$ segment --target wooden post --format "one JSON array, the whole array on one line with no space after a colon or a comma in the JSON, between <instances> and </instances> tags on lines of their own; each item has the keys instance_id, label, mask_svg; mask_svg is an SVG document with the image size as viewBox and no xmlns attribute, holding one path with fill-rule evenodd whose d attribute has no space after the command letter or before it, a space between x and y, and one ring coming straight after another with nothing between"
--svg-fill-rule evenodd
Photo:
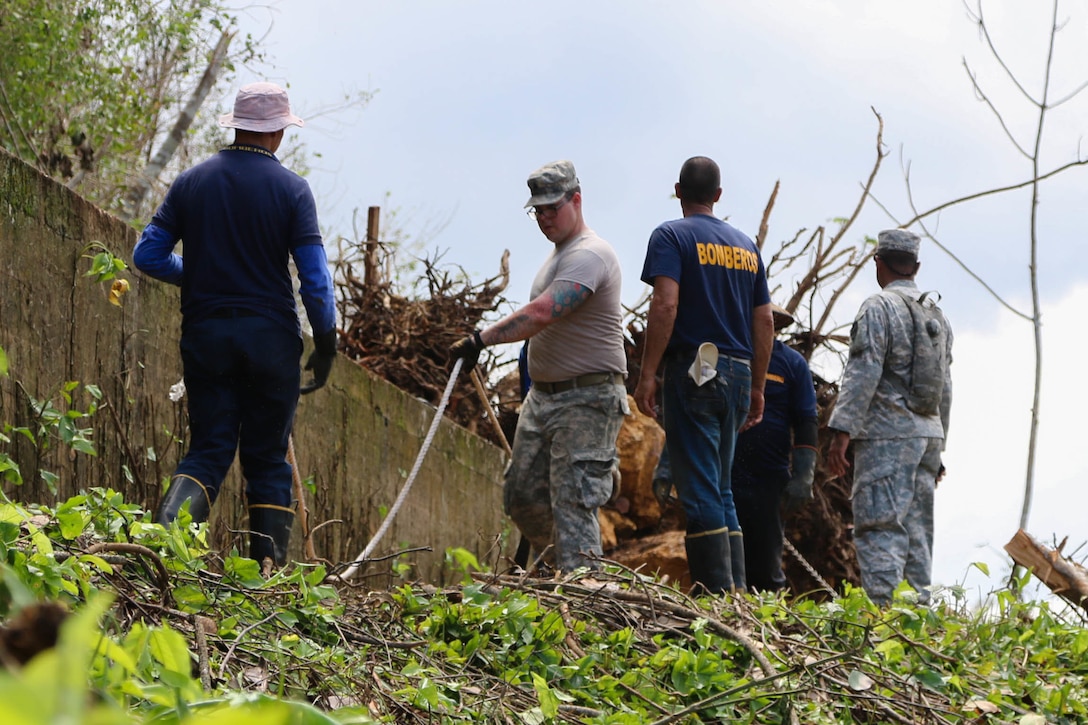
<instances>
[{"instance_id":1,"label":"wooden post","mask_svg":"<svg viewBox=\"0 0 1088 725\"><path fill-rule=\"evenodd\" d=\"M380 283L378 255L379 235L380 207L371 205L368 209L367 236L365 245L364 264L364 282L367 287L373 289Z\"/></svg>"}]
</instances>

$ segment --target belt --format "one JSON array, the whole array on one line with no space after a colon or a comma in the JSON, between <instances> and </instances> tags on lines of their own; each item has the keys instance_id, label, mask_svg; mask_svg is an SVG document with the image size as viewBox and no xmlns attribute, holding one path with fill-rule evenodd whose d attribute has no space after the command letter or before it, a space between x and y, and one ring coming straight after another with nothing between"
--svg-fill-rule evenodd
<instances>
[{"instance_id":1,"label":"belt","mask_svg":"<svg viewBox=\"0 0 1088 725\"><path fill-rule=\"evenodd\" d=\"M568 380L553 382L544 382L532 381L532 388L548 394L553 394L568 391L573 389L587 387L609 383L623 385L625 376L621 373L602 372L600 373L589 373Z\"/></svg>"},{"instance_id":2,"label":"belt","mask_svg":"<svg viewBox=\"0 0 1088 725\"><path fill-rule=\"evenodd\" d=\"M258 316L260 313L248 308L231 307L219 307L209 313L208 317L217 319L226 318L228 319L233 318Z\"/></svg>"}]
</instances>

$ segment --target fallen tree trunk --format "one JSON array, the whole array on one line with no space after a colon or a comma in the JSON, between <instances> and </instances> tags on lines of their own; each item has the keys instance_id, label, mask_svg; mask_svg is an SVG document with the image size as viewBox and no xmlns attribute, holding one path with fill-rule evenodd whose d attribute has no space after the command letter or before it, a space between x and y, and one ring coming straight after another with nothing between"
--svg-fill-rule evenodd
<instances>
[{"instance_id":1,"label":"fallen tree trunk","mask_svg":"<svg viewBox=\"0 0 1088 725\"><path fill-rule=\"evenodd\" d=\"M1056 594L1088 612L1088 572L1082 566L1063 557L1061 551L1065 541L1055 549L1049 549L1035 541L1029 534L1020 529L1004 547L1006 551L1017 565L1030 569L1034 575Z\"/></svg>"}]
</instances>

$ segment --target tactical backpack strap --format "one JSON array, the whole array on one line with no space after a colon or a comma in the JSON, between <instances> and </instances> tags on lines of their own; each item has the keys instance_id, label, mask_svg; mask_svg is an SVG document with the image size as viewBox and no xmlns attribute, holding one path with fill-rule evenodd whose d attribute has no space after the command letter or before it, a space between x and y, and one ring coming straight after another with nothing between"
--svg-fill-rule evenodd
<instances>
[{"instance_id":1,"label":"tactical backpack strap","mask_svg":"<svg viewBox=\"0 0 1088 725\"><path fill-rule=\"evenodd\" d=\"M940 302L941 298L940 292L933 290L922 292L917 301L920 304L924 305L926 301L932 298L933 306L935 306ZM908 296L900 292L901 296L908 297Z\"/></svg>"}]
</instances>

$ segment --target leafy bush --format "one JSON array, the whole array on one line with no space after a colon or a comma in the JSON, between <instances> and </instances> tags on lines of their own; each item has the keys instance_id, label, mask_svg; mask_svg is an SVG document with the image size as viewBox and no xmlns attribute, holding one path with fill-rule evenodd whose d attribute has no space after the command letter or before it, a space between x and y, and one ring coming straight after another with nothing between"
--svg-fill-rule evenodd
<instances>
[{"instance_id":1,"label":"leafy bush","mask_svg":"<svg viewBox=\"0 0 1088 725\"><path fill-rule=\"evenodd\" d=\"M7 723L240 723L501 722L546 723L740 722L771 723L967 722L1076 723L1088 719L1088 632L1068 614L1001 589L982 608L968 608L963 591L952 589L931 606L917 605L906 588L886 610L875 607L860 590L850 589L831 602L749 595L695 600L648 578L612 568L589 577L548 580L490 574L461 552L448 553L466 573L464 585L440 590L414 583L375 593L331 586L323 566L293 565L264 579L251 560L207 550L205 529L186 519L167 530L113 491L92 489L55 507L21 506L0 498L0 613L7 617L40 601L60 602L71 610L56 647L0 675L0 721Z\"/></svg>"}]
</instances>

